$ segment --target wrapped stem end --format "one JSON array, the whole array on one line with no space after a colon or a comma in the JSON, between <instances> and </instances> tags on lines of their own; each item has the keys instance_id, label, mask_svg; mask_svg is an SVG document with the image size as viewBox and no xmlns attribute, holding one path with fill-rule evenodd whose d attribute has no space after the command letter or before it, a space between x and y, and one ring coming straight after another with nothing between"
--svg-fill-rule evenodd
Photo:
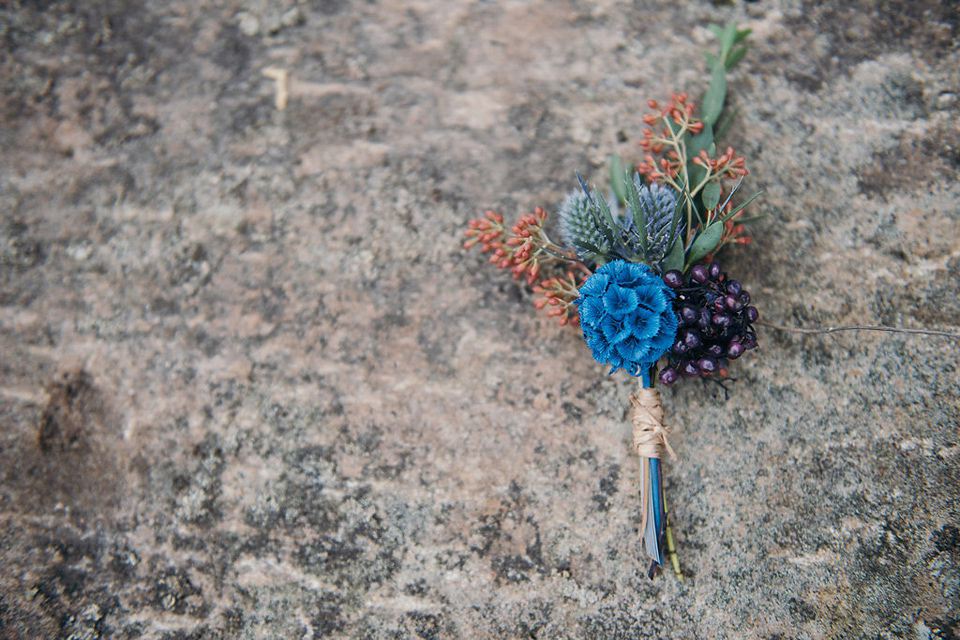
<instances>
[{"instance_id":1,"label":"wrapped stem end","mask_svg":"<svg viewBox=\"0 0 960 640\"><path fill-rule=\"evenodd\" d=\"M667 441L668 428L663 425L664 412L659 391L642 385L631 397L634 446L642 462L642 484L641 491L643 507L641 525L646 551L653 561L650 571L651 577L658 567L663 565L664 548L667 544L667 523L660 460L665 449L675 461L677 456Z\"/></svg>"}]
</instances>

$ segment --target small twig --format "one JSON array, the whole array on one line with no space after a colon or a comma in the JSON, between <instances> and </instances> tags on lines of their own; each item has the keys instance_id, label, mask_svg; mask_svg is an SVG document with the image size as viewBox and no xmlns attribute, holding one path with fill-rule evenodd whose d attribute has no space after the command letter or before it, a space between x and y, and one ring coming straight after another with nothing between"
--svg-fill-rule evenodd
<instances>
[{"instance_id":1,"label":"small twig","mask_svg":"<svg viewBox=\"0 0 960 640\"><path fill-rule=\"evenodd\" d=\"M267 78L274 80L276 82L275 89L275 105L278 110L285 110L287 105L289 95L288 88L289 70L272 67L268 67L262 70L262 75Z\"/></svg>"},{"instance_id":2,"label":"small twig","mask_svg":"<svg viewBox=\"0 0 960 640\"><path fill-rule=\"evenodd\" d=\"M882 326L858 325L851 326L831 327L812 329L805 329L789 327L763 322L755 322L756 325L787 332L810 335L817 334L824 334L845 331L876 331L911 334L929 335L945 337L955 339L960 339L960 334L945 331L921 329L910 329Z\"/></svg>"}]
</instances>

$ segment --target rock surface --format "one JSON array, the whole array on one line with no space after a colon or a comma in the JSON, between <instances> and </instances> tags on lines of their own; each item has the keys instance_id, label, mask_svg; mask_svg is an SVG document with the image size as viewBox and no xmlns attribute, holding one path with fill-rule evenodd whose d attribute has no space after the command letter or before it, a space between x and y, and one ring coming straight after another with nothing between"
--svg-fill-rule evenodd
<instances>
[{"instance_id":1,"label":"rock surface","mask_svg":"<svg viewBox=\"0 0 960 640\"><path fill-rule=\"evenodd\" d=\"M574 172L600 183L610 152L636 161L645 103L684 89L696 97L708 81L702 51L715 45L706 25L734 19L753 30L750 52L730 78L738 117L729 139L752 169L743 191L763 190L752 246L728 250L723 263L752 293L766 321L796 326L883 324L957 332L960 313L960 16L951 2L760 2L725 6L693 1L378 1L53 1L0 8L0 478L0 636L14 638L618 637L949 638L960 636L960 354L956 339L884 332L806 336L763 330L761 349L736 363L728 390L686 383L664 394L679 464L667 463L667 487L685 583L668 574L649 581L638 534L637 461L631 457L626 411L633 380L604 374L575 330L559 328L532 308L530 292L458 246L465 221L492 207L509 217L555 203L575 185ZM286 77L286 109L276 106Z\"/></svg>"}]
</instances>

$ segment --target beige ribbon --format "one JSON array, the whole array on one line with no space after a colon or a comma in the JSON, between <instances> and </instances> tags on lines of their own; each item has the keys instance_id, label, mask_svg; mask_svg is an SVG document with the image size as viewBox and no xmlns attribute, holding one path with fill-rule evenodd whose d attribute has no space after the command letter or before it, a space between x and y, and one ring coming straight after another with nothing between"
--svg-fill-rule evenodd
<instances>
[{"instance_id":1,"label":"beige ribbon","mask_svg":"<svg viewBox=\"0 0 960 640\"><path fill-rule=\"evenodd\" d=\"M634 393L630 397L633 408L632 415L634 445L638 455L647 458L661 458L664 447L675 461L677 457L667 440L668 428L663 425L664 414L659 391L654 388L645 388L641 387Z\"/></svg>"}]
</instances>

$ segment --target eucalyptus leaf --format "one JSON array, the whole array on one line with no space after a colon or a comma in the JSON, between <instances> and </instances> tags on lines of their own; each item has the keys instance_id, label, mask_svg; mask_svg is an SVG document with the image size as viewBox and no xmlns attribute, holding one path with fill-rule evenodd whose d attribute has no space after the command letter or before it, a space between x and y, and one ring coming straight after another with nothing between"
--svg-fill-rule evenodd
<instances>
[{"instance_id":1,"label":"eucalyptus leaf","mask_svg":"<svg viewBox=\"0 0 960 640\"><path fill-rule=\"evenodd\" d=\"M699 164L694 163L692 160L687 164L687 173L689 177L691 188L694 188L702 182L706 177L706 169Z\"/></svg>"},{"instance_id":2,"label":"eucalyptus leaf","mask_svg":"<svg viewBox=\"0 0 960 640\"><path fill-rule=\"evenodd\" d=\"M689 161L698 156L701 150L707 151L707 153L712 155L713 151L711 147L714 143L715 138L714 129L711 123L704 122L704 126L701 132L694 135L690 135L686 140L685 144L687 155L687 160ZM691 186L697 183L691 182Z\"/></svg>"},{"instance_id":3,"label":"eucalyptus leaf","mask_svg":"<svg viewBox=\"0 0 960 640\"><path fill-rule=\"evenodd\" d=\"M721 59L727 60L726 59L732 48L735 43L738 33L735 21L728 21L724 27L721 39L722 50Z\"/></svg>"},{"instance_id":4,"label":"eucalyptus leaf","mask_svg":"<svg viewBox=\"0 0 960 640\"><path fill-rule=\"evenodd\" d=\"M724 105L726 94L726 79L725 75L726 69L724 64L717 63L712 67L710 84L703 98L701 109L701 118L704 122L712 125L716 123L722 111Z\"/></svg>"},{"instance_id":5,"label":"eucalyptus leaf","mask_svg":"<svg viewBox=\"0 0 960 640\"><path fill-rule=\"evenodd\" d=\"M718 206L721 193L721 187L717 182L711 181L703 187L701 199L706 210L713 210Z\"/></svg>"},{"instance_id":6,"label":"eucalyptus leaf","mask_svg":"<svg viewBox=\"0 0 960 640\"><path fill-rule=\"evenodd\" d=\"M691 186L692 185L696 185L701 183L706 177L706 169L699 165L691 162L687 166L687 171ZM695 195L692 200L693 204L693 209L696 214L698 221L703 222L703 215L700 208L697 204L698 200Z\"/></svg>"},{"instance_id":7,"label":"eucalyptus leaf","mask_svg":"<svg viewBox=\"0 0 960 640\"><path fill-rule=\"evenodd\" d=\"M721 240L723 231L723 224L719 222L714 222L705 228L702 232L698 234L691 246L687 256L687 264L691 265L698 262L704 257L716 249Z\"/></svg>"},{"instance_id":8,"label":"eucalyptus leaf","mask_svg":"<svg viewBox=\"0 0 960 640\"><path fill-rule=\"evenodd\" d=\"M661 262L661 274L674 269L679 270L683 270L684 266L684 256L683 243L682 239L678 237L674 242L670 250Z\"/></svg>"},{"instance_id":9,"label":"eucalyptus leaf","mask_svg":"<svg viewBox=\"0 0 960 640\"><path fill-rule=\"evenodd\" d=\"M688 183L685 187L688 191L697 187L706 177L707 173L705 168L693 162L693 158L699 156L700 151L705 151L712 157L715 152L714 131L712 125L705 122L703 130L698 134L689 136L686 143ZM696 206L698 218L703 219L700 211Z\"/></svg>"},{"instance_id":10,"label":"eucalyptus leaf","mask_svg":"<svg viewBox=\"0 0 960 640\"><path fill-rule=\"evenodd\" d=\"M697 201L689 195L689 189L684 189L686 190L682 193L684 206L689 206L693 210L697 217L697 219L702 225L703 221L703 217L700 211L697 207ZM684 228L686 225L685 215L680 221L684 223ZM689 247L689 242L684 251L686 252Z\"/></svg>"},{"instance_id":11,"label":"eucalyptus leaf","mask_svg":"<svg viewBox=\"0 0 960 640\"><path fill-rule=\"evenodd\" d=\"M693 162L694 158L698 157L701 149L698 144L688 144L688 153L689 157L686 166L687 171L688 183L685 188L688 193L702 183L705 179L707 175L707 169L697 163ZM710 156L715 146L712 140L703 150Z\"/></svg>"}]
</instances>

